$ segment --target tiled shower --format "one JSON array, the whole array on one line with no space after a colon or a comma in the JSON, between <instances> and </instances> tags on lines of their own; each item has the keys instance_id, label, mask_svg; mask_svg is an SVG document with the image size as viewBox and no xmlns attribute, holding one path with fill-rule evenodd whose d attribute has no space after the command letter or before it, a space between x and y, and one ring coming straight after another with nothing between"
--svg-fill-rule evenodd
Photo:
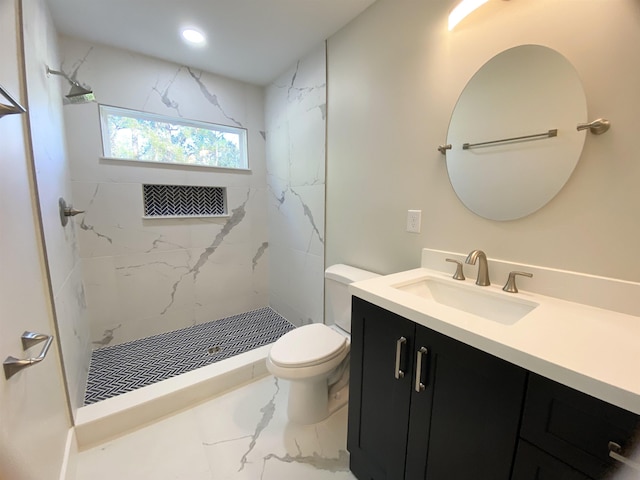
<instances>
[{"instance_id":1,"label":"tiled shower","mask_svg":"<svg viewBox=\"0 0 640 480\"><path fill-rule=\"evenodd\" d=\"M324 43L264 88L122 50L68 37L57 37L59 59L46 50L57 41L32 46L35 53L82 84L90 85L100 104L245 128L248 133L249 171L151 164L102 158L98 103L60 106L58 89L66 87L52 79L46 84L50 113L59 108L66 133L66 156L62 147L56 159L69 187L65 199L83 212L63 232L65 238L48 241L60 233L60 224L44 225L49 259L55 259L57 250L63 250L75 267L71 276L50 260L52 276L68 277L62 293L54 296L73 410L82 404L90 351L269 307L295 325L322 321L323 307L326 74ZM222 217L144 218L143 185L215 187L224 188L228 215ZM43 178L40 189L56 188ZM33 139L46 147L47 137Z\"/></svg>"},{"instance_id":2,"label":"tiled shower","mask_svg":"<svg viewBox=\"0 0 640 480\"><path fill-rule=\"evenodd\" d=\"M272 343L284 334L294 328L292 324L268 306L263 308L207 322L176 330L94 350L92 356L84 403L88 405L153 384Z\"/></svg>"}]
</instances>

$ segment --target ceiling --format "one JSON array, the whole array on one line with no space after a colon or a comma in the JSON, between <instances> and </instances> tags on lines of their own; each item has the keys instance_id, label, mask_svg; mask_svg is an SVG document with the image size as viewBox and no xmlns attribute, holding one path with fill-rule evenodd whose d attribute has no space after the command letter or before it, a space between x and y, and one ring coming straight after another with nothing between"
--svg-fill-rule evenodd
<instances>
[{"instance_id":1,"label":"ceiling","mask_svg":"<svg viewBox=\"0 0 640 480\"><path fill-rule=\"evenodd\" d=\"M258 85L267 85L315 46L335 33L372 4L374 0L62 0L47 0L54 22L59 33L88 40L92 42L118 47ZM180 29L185 26L194 26L207 35L207 44L203 47L191 47L181 40Z\"/></svg>"}]
</instances>

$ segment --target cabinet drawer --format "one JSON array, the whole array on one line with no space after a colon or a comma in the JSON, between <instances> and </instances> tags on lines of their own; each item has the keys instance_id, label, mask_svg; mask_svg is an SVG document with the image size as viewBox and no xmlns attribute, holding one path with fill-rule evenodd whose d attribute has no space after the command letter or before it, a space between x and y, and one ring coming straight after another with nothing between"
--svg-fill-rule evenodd
<instances>
[{"instance_id":1,"label":"cabinet drawer","mask_svg":"<svg viewBox=\"0 0 640 480\"><path fill-rule=\"evenodd\" d=\"M537 375L530 374L522 422L521 437L588 476L595 479L602 478L618 466L617 462L609 457L609 441L622 445L623 453L626 446L630 446L633 437L639 427L638 416L583 393Z\"/></svg>"},{"instance_id":2,"label":"cabinet drawer","mask_svg":"<svg viewBox=\"0 0 640 480\"><path fill-rule=\"evenodd\" d=\"M587 476L523 440L520 440L515 461L512 480L591 480Z\"/></svg>"}]
</instances>

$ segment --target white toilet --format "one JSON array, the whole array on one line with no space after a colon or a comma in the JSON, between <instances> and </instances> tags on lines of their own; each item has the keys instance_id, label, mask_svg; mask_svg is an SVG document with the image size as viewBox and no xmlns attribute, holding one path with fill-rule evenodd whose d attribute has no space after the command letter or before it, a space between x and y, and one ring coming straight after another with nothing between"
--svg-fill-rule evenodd
<instances>
[{"instance_id":1,"label":"white toilet","mask_svg":"<svg viewBox=\"0 0 640 480\"><path fill-rule=\"evenodd\" d=\"M288 403L288 416L290 421L302 424L311 424L319 422L348 402L349 359L351 320L351 295L348 290L349 283L379 276L377 274L346 265L339 264L328 267L325 273L325 324L310 324L295 329L280 337L273 345L267 359L267 368L274 376L291 382Z\"/></svg>"}]
</instances>

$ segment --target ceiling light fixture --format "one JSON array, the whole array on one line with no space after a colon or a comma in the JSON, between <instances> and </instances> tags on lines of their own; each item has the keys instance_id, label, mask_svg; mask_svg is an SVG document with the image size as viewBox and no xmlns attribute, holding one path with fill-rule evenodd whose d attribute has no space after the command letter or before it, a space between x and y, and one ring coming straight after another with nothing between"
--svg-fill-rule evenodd
<instances>
[{"instance_id":1,"label":"ceiling light fixture","mask_svg":"<svg viewBox=\"0 0 640 480\"><path fill-rule=\"evenodd\" d=\"M489 0L463 0L450 12L448 19L448 30L450 31L454 29L457 24L465 18L465 17L484 4Z\"/></svg>"},{"instance_id":2,"label":"ceiling light fixture","mask_svg":"<svg viewBox=\"0 0 640 480\"><path fill-rule=\"evenodd\" d=\"M205 42L205 36L199 31L193 28L186 28L182 30L181 34L184 40L191 44L196 45L203 45Z\"/></svg>"}]
</instances>

